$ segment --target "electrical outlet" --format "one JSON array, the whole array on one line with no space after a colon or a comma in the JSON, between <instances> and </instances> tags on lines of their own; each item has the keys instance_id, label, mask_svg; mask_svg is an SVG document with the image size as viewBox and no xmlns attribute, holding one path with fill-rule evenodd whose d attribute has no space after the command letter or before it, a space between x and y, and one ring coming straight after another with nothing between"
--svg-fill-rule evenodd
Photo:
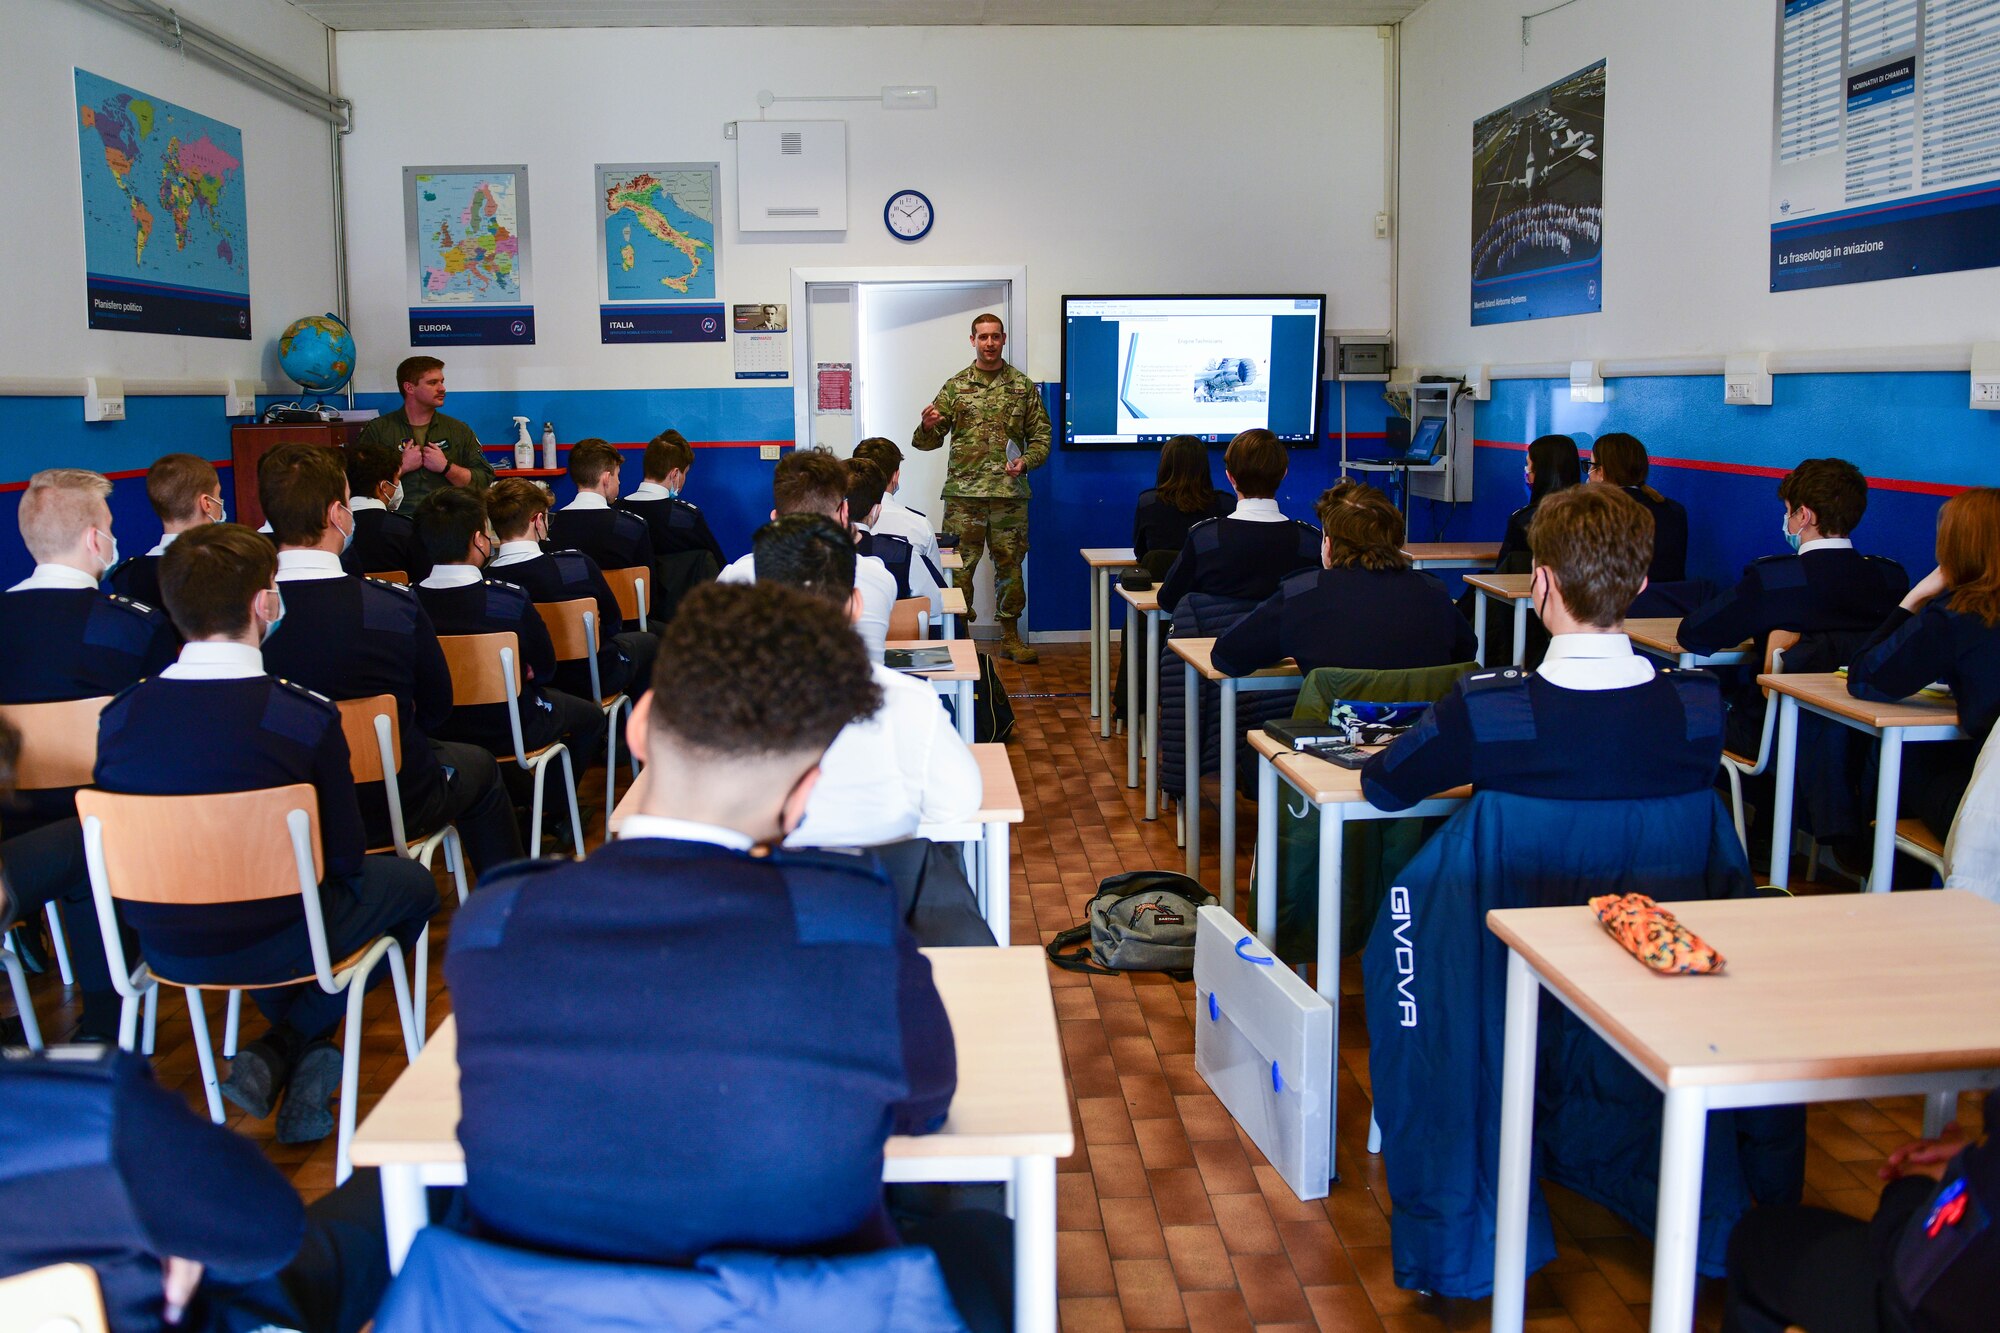
<instances>
[{"instance_id":1,"label":"electrical outlet","mask_svg":"<svg viewBox=\"0 0 2000 1333\"><path fill-rule=\"evenodd\" d=\"M724 140L734 140L738 139L737 124L734 122L728 122L724 124L723 133Z\"/></svg>"},{"instance_id":2,"label":"electrical outlet","mask_svg":"<svg viewBox=\"0 0 2000 1333\"><path fill-rule=\"evenodd\" d=\"M227 382L225 396L225 416L232 417L254 416L256 412L255 385L251 381L231 380Z\"/></svg>"},{"instance_id":3,"label":"electrical outlet","mask_svg":"<svg viewBox=\"0 0 2000 1333\"><path fill-rule=\"evenodd\" d=\"M1378 212L1374 217L1374 234L1377 239L1387 239L1390 234L1390 215L1386 212Z\"/></svg>"},{"instance_id":4,"label":"electrical outlet","mask_svg":"<svg viewBox=\"0 0 2000 1333\"><path fill-rule=\"evenodd\" d=\"M774 444L765 444L760 446L760 460L765 461L775 461L779 459L781 446Z\"/></svg>"},{"instance_id":5,"label":"electrical outlet","mask_svg":"<svg viewBox=\"0 0 2000 1333\"><path fill-rule=\"evenodd\" d=\"M125 420L125 397L121 378L97 376L87 378L83 402L85 422L115 422Z\"/></svg>"}]
</instances>

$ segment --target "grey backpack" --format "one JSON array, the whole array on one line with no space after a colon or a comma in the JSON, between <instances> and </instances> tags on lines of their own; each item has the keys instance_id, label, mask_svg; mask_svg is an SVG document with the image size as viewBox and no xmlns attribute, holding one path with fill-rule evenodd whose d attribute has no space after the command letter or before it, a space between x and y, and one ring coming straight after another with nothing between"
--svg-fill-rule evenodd
<instances>
[{"instance_id":1,"label":"grey backpack","mask_svg":"<svg viewBox=\"0 0 2000 1333\"><path fill-rule=\"evenodd\" d=\"M1215 904L1218 900L1185 874L1144 869L1105 878L1087 908L1087 923L1057 934L1045 947L1050 961L1066 970L1107 975L1136 970L1163 971L1186 979L1194 965L1197 912L1200 907Z\"/></svg>"}]
</instances>

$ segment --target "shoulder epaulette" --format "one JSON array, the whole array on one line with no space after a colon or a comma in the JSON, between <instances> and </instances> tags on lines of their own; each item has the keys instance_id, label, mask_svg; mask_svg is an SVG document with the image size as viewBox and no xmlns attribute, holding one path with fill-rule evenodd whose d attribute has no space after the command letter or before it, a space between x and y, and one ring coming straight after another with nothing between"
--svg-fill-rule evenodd
<instances>
[{"instance_id":1,"label":"shoulder epaulette","mask_svg":"<svg viewBox=\"0 0 2000 1333\"><path fill-rule=\"evenodd\" d=\"M130 610L144 616L150 616L157 613L157 609L139 600L117 593L104 593L107 601L114 605Z\"/></svg>"},{"instance_id":2,"label":"shoulder epaulette","mask_svg":"<svg viewBox=\"0 0 2000 1333\"><path fill-rule=\"evenodd\" d=\"M275 682L286 689L315 701L330 708L338 708L333 700L328 696L303 685L282 677L273 677Z\"/></svg>"},{"instance_id":3,"label":"shoulder epaulette","mask_svg":"<svg viewBox=\"0 0 2000 1333\"><path fill-rule=\"evenodd\" d=\"M376 587L390 589L408 596L414 596L414 588L410 585L363 575L363 581Z\"/></svg>"},{"instance_id":4,"label":"shoulder epaulette","mask_svg":"<svg viewBox=\"0 0 2000 1333\"><path fill-rule=\"evenodd\" d=\"M1505 743L1532 741L1538 738L1533 696L1528 687L1529 673L1521 668L1512 666L1496 670L1477 672L1463 679L1463 699L1474 742Z\"/></svg>"},{"instance_id":5,"label":"shoulder epaulette","mask_svg":"<svg viewBox=\"0 0 2000 1333\"><path fill-rule=\"evenodd\" d=\"M1208 518L1189 526L1186 545L1204 554L1212 552L1219 548L1221 531L1220 526L1221 518Z\"/></svg>"},{"instance_id":6,"label":"shoulder epaulette","mask_svg":"<svg viewBox=\"0 0 2000 1333\"><path fill-rule=\"evenodd\" d=\"M149 684L155 677L147 676L138 679L117 692L110 698L105 707L106 712L118 705L142 686Z\"/></svg>"},{"instance_id":7,"label":"shoulder epaulette","mask_svg":"<svg viewBox=\"0 0 2000 1333\"><path fill-rule=\"evenodd\" d=\"M488 584L511 590L526 595L527 590L521 585L502 579L494 578L489 576L484 581Z\"/></svg>"},{"instance_id":8,"label":"shoulder epaulette","mask_svg":"<svg viewBox=\"0 0 2000 1333\"><path fill-rule=\"evenodd\" d=\"M1519 667L1510 666L1503 668L1495 668L1472 673L1463 678L1465 693L1505 689L1517 689L1526 685L1530 673Z\"/></svg>"},{"instance_id":9,"label":"shoulder epaulette","mask_svg":"<svg viewBox=\"0 0 2000 1333\"><path fill-rule=\"evenodd\" d=\"M1318 586L1321 570L1316 569L1298 571L1286 577L1280 584L1281 593L1288 599L1310 592Z\"/></svg>"}]
</instances>

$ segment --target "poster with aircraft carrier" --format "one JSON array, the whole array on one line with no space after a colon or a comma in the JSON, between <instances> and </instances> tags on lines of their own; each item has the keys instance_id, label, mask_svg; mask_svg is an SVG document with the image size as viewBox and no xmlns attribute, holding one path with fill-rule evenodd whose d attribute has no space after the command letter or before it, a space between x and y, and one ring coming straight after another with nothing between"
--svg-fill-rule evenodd
<instances>
[{"instance_id":1,"label":"poster with aircraft carrier","mask_svg":"<svg viewBox=\"0 0 2000 1333\"><path fill-rule=\"evenodd\" d=\"M1471 323L1475 326L1598 312L1602 307L1602 203L1605 63L1600 61L1476 121L1473 132L1473 199L1471 233Z\"/></svg>"},{"instance_id":2,"label":"poster with aircraft carrier","mask_svg":"<svg viewBox=\"0 0 2000 1333\"><path fill-rule=\"evenodd\" d=\"M1769 288L1774 292L2000 266L2000 0L1777 0L1770 218Z\"/></svg>"}]
</instances>

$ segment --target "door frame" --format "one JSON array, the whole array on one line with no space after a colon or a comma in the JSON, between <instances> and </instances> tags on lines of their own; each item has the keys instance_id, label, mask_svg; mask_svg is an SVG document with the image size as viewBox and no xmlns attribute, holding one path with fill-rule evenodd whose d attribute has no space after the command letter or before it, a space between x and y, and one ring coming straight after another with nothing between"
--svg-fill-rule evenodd
<instances>
[{"instance_id":1,"label":"door frame","mask_svg":"<svg viewBox=\"0 0 2000 1333\"><path fill-rule=\"evenodd\" d=\"M1019 265L853 266L792 268L791 273L791 309L799 335L792 340L792 373L794 389L794 447L810 440L816 386L811 377L813 361L807 299L809 284L845 285L867 283L951 284L1008 283L1007 316L1009 362L1026 372L1028 350L1026 265Z\"/></svg>"}]
</instances>

